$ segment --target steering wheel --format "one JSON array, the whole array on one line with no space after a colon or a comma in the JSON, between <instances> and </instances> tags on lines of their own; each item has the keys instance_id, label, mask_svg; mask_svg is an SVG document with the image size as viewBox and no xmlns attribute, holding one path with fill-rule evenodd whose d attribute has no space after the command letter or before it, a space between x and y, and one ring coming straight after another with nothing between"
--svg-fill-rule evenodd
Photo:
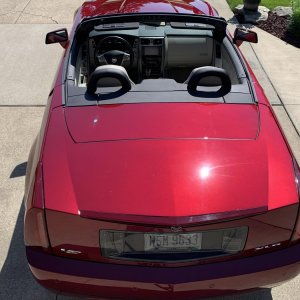
<instances>
[{"instance_id":1,"label":"steering wheel","mask_svg":"<svg viewBox=\"0 0 300 300\"><path fill-rule=\"evenodd\" d=\"M117 36L107 36L100 41L97 45L95 51L95 59L98 63L99 66L109 64L123 66L124 68L128 68L132 66L133 62L134 54L132 47L128 41L121 37ZM105 48L104 44L109 42L110 40L111 46L109 46L113 48L115 47L119 49L112 49L108 51L101 53ZM115 42L119 44L117 47ZM120 48L123 50L119 50Z\"/></svg>"}]
</instances>

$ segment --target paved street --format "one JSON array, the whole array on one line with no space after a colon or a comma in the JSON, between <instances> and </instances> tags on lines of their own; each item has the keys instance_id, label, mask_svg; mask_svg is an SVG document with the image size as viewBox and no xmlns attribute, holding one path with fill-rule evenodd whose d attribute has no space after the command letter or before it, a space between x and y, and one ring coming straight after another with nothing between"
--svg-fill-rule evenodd
<instances>
[{"instance_id":1,"label":"paved street","mask_svg":"<svg viewBox=\"0 0 300 300\"><path fill-rule=\"evenodd\" d=\"M58 296L41 288L32 278L27 266L23 243L23 214L22 203L27 156L32 142L39 129L44 108L53 78L63 49L58 45L44 46L45 34L49 31L64 27L70 28L75 10L83 1L75 0L0 0L0 51L1 55L0 72L1 76L0 87L0 240L0 299L75 299L62 296ZM285 44L261 30L256 29L259 35L259 45L253 45L243 44L242 48L248 60L271 102L287 137L298 160L300 163L300 84L295 81L296 76L300 79L300 50ZM216 300L255 300L298 300L300 293L300 275L297 278L277 288L233 297L221 297ZM232 17L225 0L211 0L221 14L229 21ZM291 64L281 63L283 55ZM274 45L271 52L270 45Z\"/></svg>"}]
</instances>

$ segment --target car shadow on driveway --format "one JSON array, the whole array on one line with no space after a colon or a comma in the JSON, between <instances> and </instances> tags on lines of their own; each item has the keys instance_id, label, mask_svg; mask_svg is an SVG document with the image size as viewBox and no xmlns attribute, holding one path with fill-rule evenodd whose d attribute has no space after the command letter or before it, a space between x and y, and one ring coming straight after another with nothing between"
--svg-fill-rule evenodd
<instances>
[{"instance_id":1,"label":"car shadow on driveway","mask_svg":"<svg viewBox=\"0 0 300 300\"><path fill-rule=\"evenodd\" d=\"M31 274L27 263L24 244L23 241L23 226L24 208L22 204L18 214L17 220L9 248L7 256L0 273L0 299L22 299L26 300L37 299L56 299L56 296L39 286L35 281Z\"/></svg>"},{"instance_id":2,"label":"car shadow on driveway","mask_svg":"<svg viewBox=\"0 0 300 300\"><path fill-rule=\"evenodd\" d=\"M215 298L205 299L203 300L273 300L272 294L271 293L271 289L261 289L259 290L254 292L246 293L238 295L230 296L219 297Z\"/></svg>"},{"instance_id":3,"label":"car shadow on driveway","mask_svg":"<svg viewBox=\"0 0 300 300\"><path fill-rule=\"evenodd\" d=\"M23 162L25 163L22 163L16 166L13 170L10 176L10 178L13 178L25 176L26 172L27 164L27 162Z\"/></svg>"}]
</instances>

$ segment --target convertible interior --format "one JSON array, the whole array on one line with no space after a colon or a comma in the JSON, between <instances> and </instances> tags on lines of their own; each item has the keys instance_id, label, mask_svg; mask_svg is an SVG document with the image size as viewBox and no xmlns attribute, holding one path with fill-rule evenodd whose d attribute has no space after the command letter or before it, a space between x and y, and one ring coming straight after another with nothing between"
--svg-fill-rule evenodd
<instances>
[{"instance_id":1,"label":"convertible interior","mask_svg":"<svg viewBox=\"0 0 300 300\"><path fill-rule=\"evenodd\" d=\"M72 50L68 71L68 105L86 105L88 100L90 104L97 102L112 103L156 101L198 101L240 103L253 103L251 88L240 58L232 43L227 36L221 40L214 36L215 27L209 24L165 21L154 21L111 23L95 25L85 34L80 36ZM220 93L216 93L222 84L228 86ZM139 100L131 96L139 91ZM180 98L174 96L174 92L181 94ZM193 88L189 88L191 84L193 78ZM205 93L197 92L204 89ZM157 93L149 95L149 92Z\"/></svg>"}]
</instances>

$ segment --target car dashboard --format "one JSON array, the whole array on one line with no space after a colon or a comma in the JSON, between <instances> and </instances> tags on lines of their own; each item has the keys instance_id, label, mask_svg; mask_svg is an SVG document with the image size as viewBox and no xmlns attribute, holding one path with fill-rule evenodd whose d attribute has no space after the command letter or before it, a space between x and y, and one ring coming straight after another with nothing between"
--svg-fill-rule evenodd
<instances>
[{"instance_id":1,"label":"car dashboard","mask_svg":"<svg viewBox=\"0 0 300 300\"><path fill-rule=\"evenodd\" d=\"M138 83L145 79L166 78L171 78L178 82L184 82L187 78L190 72L196 67L210 65L214 65L216 57L214 48L219 47L213 39L212 26L204 24L196 24L172 22L168 23L162 22L144 23L134 23L118 24L108 24L95 26L93 30L89 34L87 39L82 45L77 65L81 72L78 72L79 84L85 84L90 74L99 66L106 64L115 64L124 66L133 82ZM114 60L106 61L102 55L109 52L113 54L123 53L127 54L127 62Z\"/></svg>"}]
</instances>

